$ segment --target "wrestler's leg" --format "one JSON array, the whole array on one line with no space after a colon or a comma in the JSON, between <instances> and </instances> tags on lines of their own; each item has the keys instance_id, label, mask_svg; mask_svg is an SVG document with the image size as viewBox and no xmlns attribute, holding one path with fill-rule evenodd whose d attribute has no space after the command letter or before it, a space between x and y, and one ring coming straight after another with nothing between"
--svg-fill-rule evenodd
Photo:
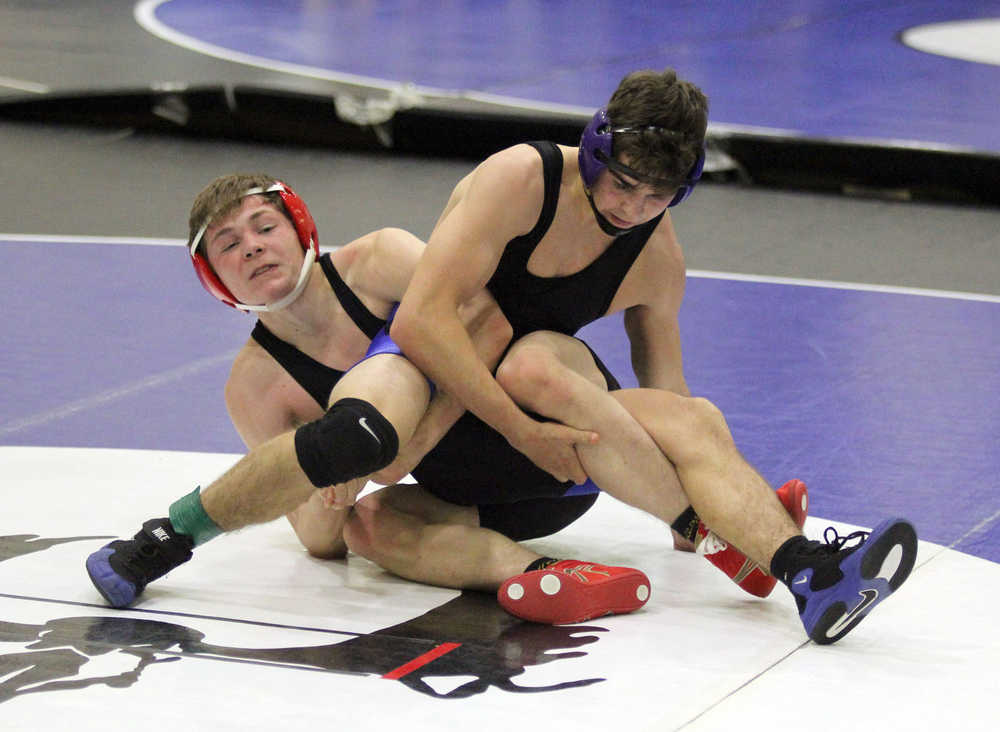
<instances>
[{"instance_id":1,"label":"wrestler's leg","mask_svg":"<svg viewBox=\"0 0 1000 732\"><path fill-rule=\"evenodd\" d=\"M511 503L469 507L457 506L438 499L417 485L394 485L359 500L344 531L349 548L401 577L441 586L497 592L498 601L508 612L523 619L545 623L572 623L608 614L628 613L641 608L649 598L649 580L641 571L626 567L614 567L587 561L543 557L513 540L535 538L559 531L583 514L596 502L597 494L527 499Z\"/></svg>"},{"instance_id":2,"label":"wrestler's leg","mask_svg":"<svg viewBox=\"0 0 1000 732\"><path fill-rule=\"evenodd\" d=\"M441 500L415 484L396 484L365 496L356 503L344 529L344 536L350 550L374 562L400 577L438 586L495 591L504 580L523 571L540 556L496 531L480 527L478 507L461 506Z\"/></svg>"},{"instance_id":3,"label":"wrestler's leg","mask_svg":"<svg viewBox=\"0 0 1000 732\"><path fill-rule=\"evenodd\" d=\"M201 492L201 499L206 513L224 532L275 519L292 511L308 500L317 487L304 472L296 448L294 431L276 437L253 450L222 476ZM331 395L330 403L334 405L343 398L362 400L372 406L395 430L399 443L405 443L412 434L429 401L429 387L425 378L406 358L391 354L382 354L365 360L349 371L338 382ZM338 449L335 435L330 435L333 439L327 448L334 455Z\"/></svg>"},{"instance_id":4,"label":"wrestler's leg","mask_svg":"<svg viewBox=\"0 0 1000 732\"><path fill-rule=\"evenodd\" d=\"M429 386L425 378L405 359L397 355L383 354L367 359L343 376L331 396L332 409L317 422L334 417L337 423L310 433L306 442L296 440L305 428L279 436L257 447L203 491L197 489L170 505L169 518L150 519L132 539L112 542L89 556L86 565L91 580L108 602L117 608L131 605L149 583L190 559L193 548L221 533L291 514L297 531L311 551L321 556L335 556L343 552L339 539L346 512L326 510L316 498L316 474L327 470L327 463L338 463L338 470L350 469L352 459L356 463L354 475L348 473L341 483L355 482L351 490L361 487L354 477L367 475L373 454L378 460L376 469L390 463L397 447L383 449L387 443L410 438L429 401ZM367 451L359 463L356 449L358 437L378 441L377 451ZM303 454L303 444L320 454ZM303 458L310 467L303 470Z\"/></svg>"},{"instance_id":5,"label":"wrestler's leg","mask_svg":"<svg viewBox=\"0 0 1000 732\"><path fill-rule=\"evenodd\" d=\"M762 479L738 453L721 412L704 399L684 399L668 392L637 390L616 395L636 413L659 444L677 465L678 473L697 511L713 529L736 544L752 559L784 583L795 597L800 618L809 637L818 644L834 643L856 627L876 606L900 588L914 567L917 551L917 535L912 523L902 518L887 518L869 531L854 532L842 538L832 526L824 532L824 542L807 540ZM668 422L656 417L665 411L670 417Z\"/></svg>"},{"instance_id":6,"label":"wrestler's leg","mask_svg":"<svg viewBox=\"0 0 1000 732\"><path fill-rule=\"evenodd\" d=\"M513 540L535 538L559 531L588 510L596 502L597 494L527 499L513 503L462 507L442 501L416 485L394 485L359 500L345 528L345 537L351 549L401 577L441 586L497 592L498 601L508 612L523 619L545 623L572 623L608 614L628 613L641 608L649 598L649 579L639 570L574 560L543 557Z\"/></svg>"},{"instance_id":7,"label":"wrestler's leg","mask_svg":"<svg viewBox=\"0 0 1000 732\"><path fill-rule=\"evenodd\" d=\"M778 547L801 532L766 481L747 463L737 449L722 413L707 400L680 396L667 391L650 389L626 389L611 393L612 397L622 404L653 438L659 447L672 461L686 493L699 517L718 534L735 544L754 561L766 568Z\"/></svg>"},{"instance_id":8,"label":"wrestler's leg","mask_svg":"<svg viewBox=\"0 0 1000 732\"><path fill-rule=\"evenodd\" d=\"M673 467L647 432L607 390L606 382L586 345L574 338L550 332L535 332L516 342L498 369L497 380L514 400L529 410L577 428L594 430L601 435L597 444L577 446L581 461L590 478L606 492L671 524L690 506Z\"/></svg>"},{"instance_id":9,"label":"wrestler's leg","mask_svg":"<svg viewBox=\"0 0 1000 732\"><path fill-rule=\"evenodd\" d=\"M326 506L321 491L314 491L308 499L286 515L299 541L310 555L318 559L341 559L346 556L347 548L343 538L343 528L346 521L348 512L343 510L334 510Z\"/></svg>"}]
</instances>

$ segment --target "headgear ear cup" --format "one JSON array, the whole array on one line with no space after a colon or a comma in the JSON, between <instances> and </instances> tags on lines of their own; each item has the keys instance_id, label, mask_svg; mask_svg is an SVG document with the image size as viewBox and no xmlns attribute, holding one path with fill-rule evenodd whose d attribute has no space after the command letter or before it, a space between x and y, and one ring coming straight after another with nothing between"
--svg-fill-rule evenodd
<instances>
[{"instance_id":1,"label":"headgear ear cup","mask_svg":"<svg viewBox=\"0 0 1000 732\"><path fill-rule=\"evenodd\" d=\"M612 147L613 137L606 108L600 108L594 115L582 133L578 153L579 168L584 184L588 189L592 187L599 174L606 168L606 164L600 161L597 156L598 151L608 158L612 157Z\"/></svg>"},{"instance_id":2,"label":"headgear ear cup","mask_svg":"<svg viewBox=\"0 0 1000 732\"><path fill-rule=\"evenodd\" d=\"M240 195L241 199L251 195L277 192L295 228L300 244L307 253L311 250L315 257L319 255L318 233L314 220L305 203L290 187L279 181L265 188L259 187L251 189ZM193 239L190 248L194 268L199 280L208 292L227 305L240 309L246 308L222 282L210 265L206 257L197 251L203 235L213 217L210 215Z\"/></svg>"},{"instance_id":3,"label":"headgear ear cup","mask_svg":"<svg viewBox=\"0 0 1000 732\"><path fill-rule=\"evenodd\" d=\"M607 164L601 161L601 156L606 160L612 158L613 133L641 132L639 128L613 128L605 107L596 112L582 133L578 152L579 170L584 183L588 189L592 187L600 173L607 168ZM668 207L675 206L682 202L690 195L701 176L705 159L704 148L701 148L694 164L683 182L678 188Z\"/></svg>"},{"instance_id":4,"label":"headgear ear cup","mask_svg":"<svg viewBox=\"0 0 1000 732\"><path fill-rule=\"evenodd\" d=\"M705 160L705 150L703 146L699 151L695 162L691 169L688 173L686 179L678 188L668 207L672 207L681 203L689 197L702 174Z\"/></svg>"},{"instance_id":5,"label":"headgear ear cup","mask_svg":"<svg viewBox=\"0 0 1000 732\"><path fill-rule=\"evenodd\" d=\"M228 306L236 308L238 302L229 290L221 281L212 269L203 255L197 253L192 256L192 262L197 276L202 285L207 291Z\"/></svg>"},{"instance_id":6,"label":"headgear ear cup","mask_svg":"<svg viewBox=\"0 0 1000 732\"><path fill-rule=\"evenodd\" d=\"M267 191L277 190L298 234L299 240L304 250L312 249L319 256L318 233L314 220L305 203L290 187L279 181L267 189Z\"/></svg>"}]
</instances>

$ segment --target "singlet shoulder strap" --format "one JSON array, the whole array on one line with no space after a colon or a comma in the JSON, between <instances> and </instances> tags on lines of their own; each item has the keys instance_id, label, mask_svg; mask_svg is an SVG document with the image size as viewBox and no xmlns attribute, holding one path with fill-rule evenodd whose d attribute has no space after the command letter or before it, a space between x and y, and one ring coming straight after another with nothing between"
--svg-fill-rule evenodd
<instances>
[{"instance_id":1,"label":"singlet shoulder strap","mask_svg":"<svg viewBox=\"0 0 1000 732\"><path fill-rule=\"evenodd\" d=\"M541 157L543 162L544 196L542 211L536 224L530 232L515 239L514 242L527 241L533 241L537 243L548 229L554 218L557 206L560 189L563 167L563 156L559 148L555 143L548 141L535 141L526 143L535 148Z\"/></svg>"},{"instance_id":2,"label":"singlet shoulder strap","mask_svg":"<svg viewBox=\"0 0 1000 732\"><path fill-rule=\"evenodd\" d=\"M344 373L322 364L292 345L274 335L259 319L251 332L251 337L262 347L325 409L331 388L331 384L336 382Z\"/></svg>"},{"instance_id":3,"label":"singlet shoulder strap","mask_svg":"<svg viewBox=\"0 0 1000 732\"><path fill-rule=\"evenodd\" d=\"M329 253L322 255L319 261L324 273L341 305L357 326L372 340L385 325L385 320L373 315L340 276L333 263Z\"/></svg>"}]
</instances>

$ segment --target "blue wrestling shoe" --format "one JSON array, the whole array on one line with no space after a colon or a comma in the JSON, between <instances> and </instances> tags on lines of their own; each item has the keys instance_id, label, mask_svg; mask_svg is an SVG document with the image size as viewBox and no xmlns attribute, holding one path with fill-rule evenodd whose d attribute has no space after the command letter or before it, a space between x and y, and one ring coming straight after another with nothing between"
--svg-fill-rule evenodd
<instances>
[{"instance_id":1,"label":"blue wrestling shoe","mask_svg":"<svg viewBox=\"0 0 1000 732\"><path fill-rule=\"evenodd\" d=\"M833 527L828 527L824 533L825 544L811 540L799 552L797 564L799 568L791 579L786 581L797 602L801 619L809 637L817 644L830 644L836 642L857 626L872 609L900 587L913 569L917 552L917 538L914 526L904 519L887 519L869 532L860 531L841 537ZM844 548L846 542L858 540L852 547Z\"/></svg>"},{"instance_id":2,"label":"blue wrestling shoe","mask_svg":"<svg viewBox=\"0 0 1000 732\"><path fill-rule=\"evenodd\" d=\"M148 584L191 558L193 542L188 536L176 533L167 517L144 522L142 530L130 540L118 540L111 542L89 556L86 562L86 567L91 580L100 593L111 606L121 608L131 605Z\"/></svg>"}]
</instances>

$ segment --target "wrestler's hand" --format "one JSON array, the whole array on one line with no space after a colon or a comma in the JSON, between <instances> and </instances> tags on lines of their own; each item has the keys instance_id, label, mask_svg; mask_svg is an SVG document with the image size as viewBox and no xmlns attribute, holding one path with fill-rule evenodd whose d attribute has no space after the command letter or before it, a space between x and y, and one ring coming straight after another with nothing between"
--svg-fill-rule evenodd
<instances>
[{"instance_id":1,"label":"wrestler's hand","mask_svg":"<svg viewBox=\"0 0 1000 732\"><path fill-rule=\"evenodd\" d=\"M575 449L577 444L592 444L598 441L599 435L592 431L579 430L556 422L539 422L530 419L531 426L515 439L508 438L512 445L534 462L537 466L553 475L560 483L569 480L578 485L584 483L588 477Z\"/></svg>"},{"instance_id":2,"label":"wrestler's hand","mask_svg":"<svg viewBox=\"0 0 1000 732\"><path fill-rule=\"evenodd\" d=\"M319 489L325 507L334 510L344 510L351 507L356 501L358 495L367 483L367 478L357 478L343 483Z\"/></svg>"}]
</instances>

